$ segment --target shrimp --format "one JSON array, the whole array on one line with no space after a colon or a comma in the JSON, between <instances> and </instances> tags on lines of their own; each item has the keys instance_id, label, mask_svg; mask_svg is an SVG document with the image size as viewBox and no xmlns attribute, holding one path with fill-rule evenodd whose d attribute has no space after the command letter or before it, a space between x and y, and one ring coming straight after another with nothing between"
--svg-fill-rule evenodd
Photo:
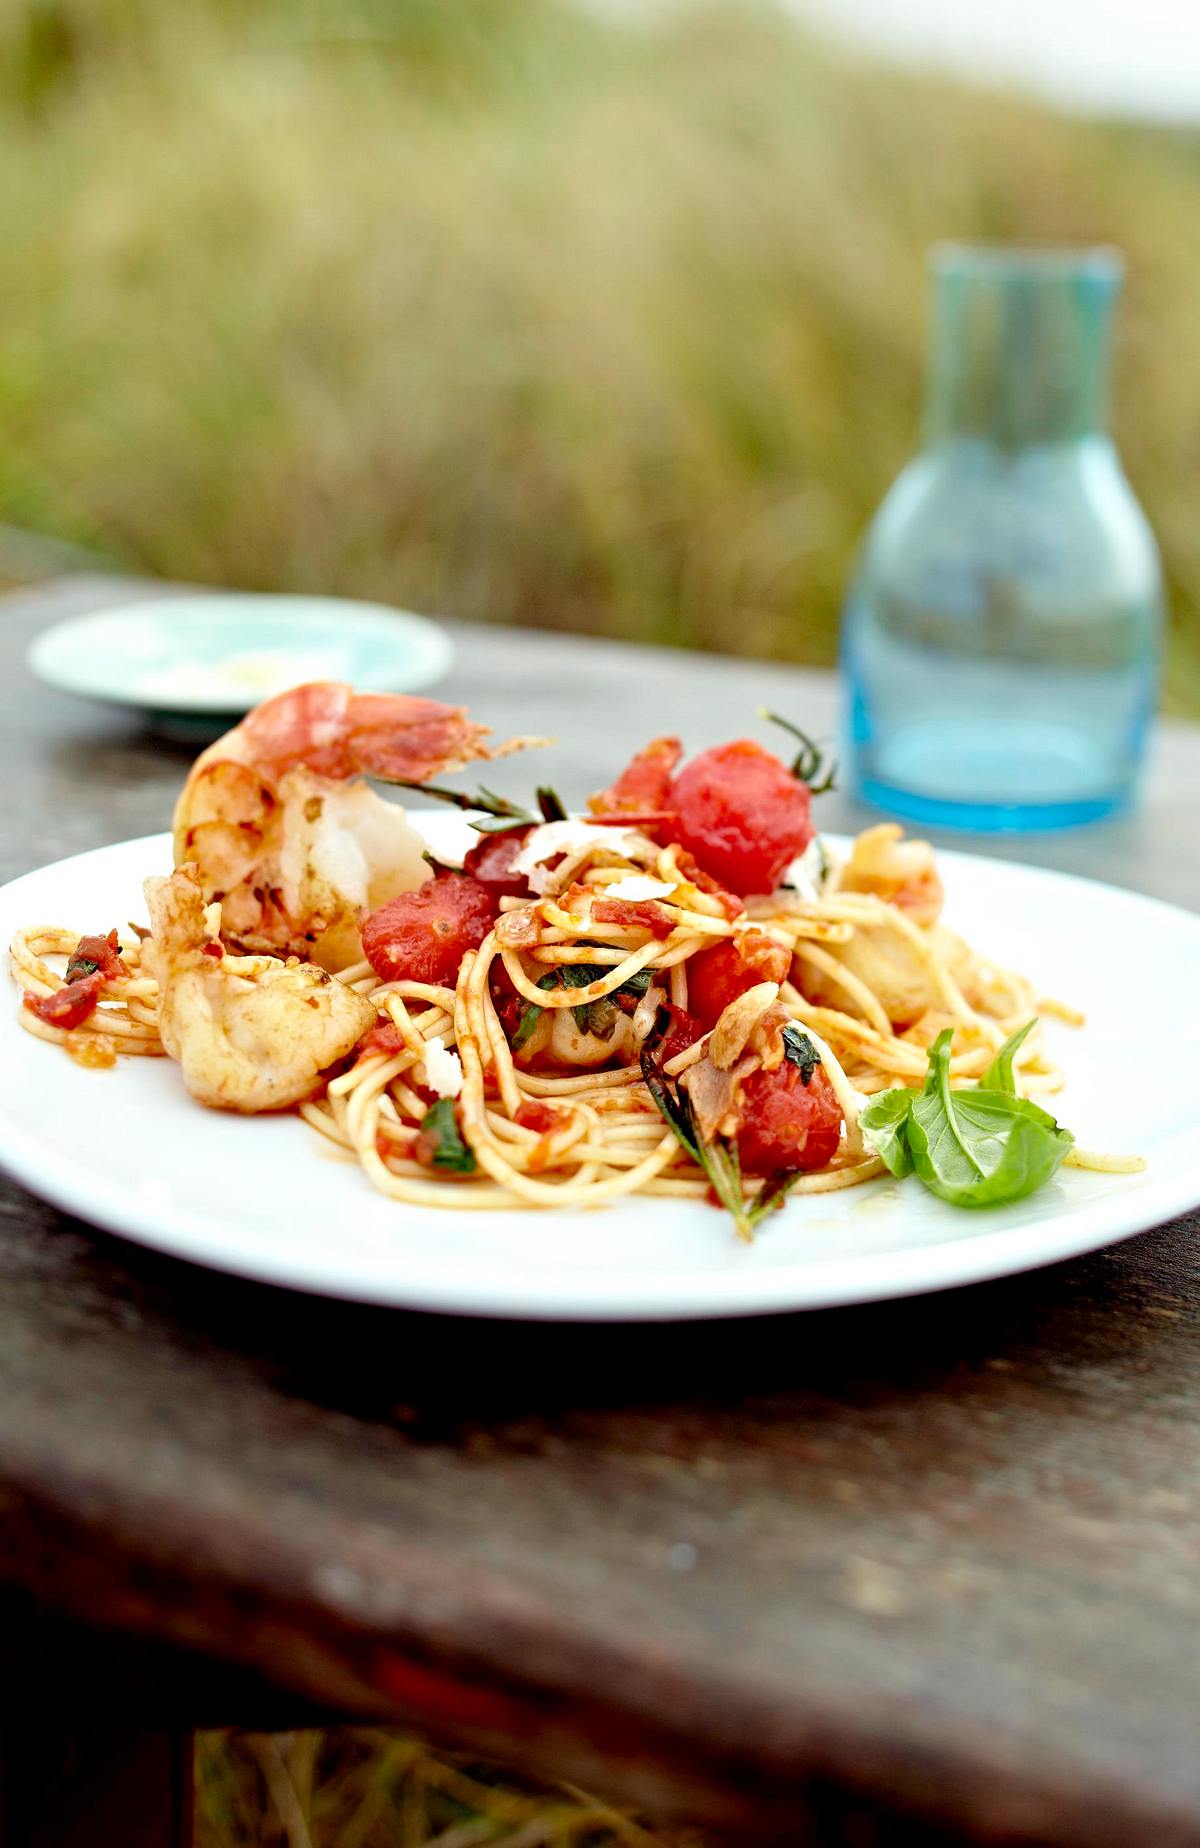
<instances>
[{"instance_id":1,"label":"shrimp","mask_svg":"<svg viewBox=\"0 0 1200 1848\"><path fill-rule=\"evenodd\" d=\"M159 983L158 1027L166 1053L180 1063L188 1091L205 1105L248 1114L283 1109L313 1094L324 1070L344 1056L378 1020L373 1002L313 964L261 956L235 956L224 952L219 940L219 905L206 906L197 867L187 863L169 876L147 879L144 888L153 930L142 951L143 966Z\"/></svg>"},{"instance_id":2,"label":"shrimp","mask_svg":"<svg viewBox=\"0 0 1200 1848\"><path fill-rule=\"evenodd\" d=\"M867 894L895 907L911 921L907 931L885 916L857 927L849 942L826 945L819 963L815 957L804 967L800 984L807 999L861 1017L865 1012L859 985L870 991L894 1028L905 1028L928 1010L944 1005L945 996L933 972L930 956L923 956L912 926L947 965L960 985L970 974L970 961L965 944L938 922L945 895L929 842L904 839L900 826L884 823L860 833L836 883L838 892ZM838 980L829 964L839 965L850 978L850 986Z\"/></svg>"},{"instance_id":3,"label":"shrimp","mask_svg":"<svg viewBox=\"0 0 1200 1848\"><path fill-rule=\"evenodd\" d=\"M478 759L499 756L531 740L488 749L488 728L472 723L462 709L409 695L359 694L343 684L321 682L300 686L265 702L198 757L187 779L174 814L174 864L195 863L206 901L220 900L226 941L240 951L303 955L334 972L361 958L358 916L423 883L428 874L422 841L399 806L382 800L361 778L415 783Z\"/></svg>"},{"instance_id":4,"label":"shrimp","mask_svg":"<svg viewBox=\"0 0 1200 1848\"><path fill-rule=\"evenodd\" d=\"M839 885L840 891L870 893L898 906L921 925L933 925L941 913L944 893L931 844L922 840L903 840L903 830L898 824L884 823L861 832L854 843L850 858L842 870Z\"/></svg>"}]
</instances>

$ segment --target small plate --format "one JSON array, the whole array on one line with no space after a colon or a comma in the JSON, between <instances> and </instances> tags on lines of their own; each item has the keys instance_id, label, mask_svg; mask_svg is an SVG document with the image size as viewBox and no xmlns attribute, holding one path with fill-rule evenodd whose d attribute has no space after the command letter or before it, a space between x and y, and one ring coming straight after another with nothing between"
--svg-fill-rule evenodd
<instances>
[{"instance_id":1,"label":"small plate","mask_svg":"<svg viewBox=\"0 0 1200 1848\"><path fill-rule=\"evenodd\" d=\"M46 682L71 693L163 714L236 715L290 686L313 680L344 680L360 690L411 691L429 686L446 672L454 655L450 639L436 623L412 613L374 604L318 597L206 592L141 601L65 620L38 635L26 656L30 669Z\"/></svg>"}]
</instances>

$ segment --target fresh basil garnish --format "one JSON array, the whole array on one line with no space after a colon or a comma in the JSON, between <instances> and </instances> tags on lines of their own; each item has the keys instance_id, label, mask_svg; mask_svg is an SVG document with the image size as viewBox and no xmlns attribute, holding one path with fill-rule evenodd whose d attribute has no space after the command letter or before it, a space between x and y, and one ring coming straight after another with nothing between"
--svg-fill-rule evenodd
<instances>
[{"instance_id":1,"label":"fresh basil garnish","mask_svg":"<svg viewBox=\"0 0 1200 1848\"><path fill-rule=\"evenodd\" d=\"M536 791L536 799L543 819L546 823L568 820L568 813L561 799L553 788L546 786L539 786Z\"/></svg>"},{"instance_id":2,"label":"fresh basil garnish","mask_svg":"<svg viewBox=\"0 0 1200 1848\"><path fill-rule=\"evenodd\" d=\"M687 1089L666 1074L657 1048L662 1039L661 1033L653 1046L649 1040L641 1052L642 1077L657 1109L684 1149L707 1176L717 1198L732 1217L738 1236L749 1241L757 1224L780 1205L801 1171L791 1171L773 1177L755 1199L744 1194L737 1143L720 1136L707 1141L700 1135Z\"/></svg>"},{"instance_id":3,"label":"fresh basil garnish","mask_svg":"<svg viewBox=\"0 0 1200 1848\"><path fill-rule=\"evenodd\" d=\"M1075 1138L1043 1109L1016 1094L1012 1059L1033 1025L1032 1020L1002 1048L987 1070L983 1085L954 1090L950 1086L951 1029L944 1030L931 1045L927 1075L921 1092L902 1088L878 1095L860 1116L859 1126L873 1150L895 1176L913 1170L928 1189L952 1205L971 1208L1007 1203L1026 1198L1055 1174Z\"/></svg>"},{"instance_id":4,"label":"fresh basil garnish","mask_svg":"<svg viewBox=\"0 0 1200 1848\"><path fill-rule=\"evenodd\" d=\"M538 822L539 815L481 786L475 793L457 792L427 783L397 778L394 786L410 789L463 810L481 813L486 819L472 821L470 825L476 832L497 833ZM541 820L554 821L567 819L567 810L555 790L541 785L535 793Z\"/></svg>"},{"instance_id":5,"label":"fresh basil garnish","mask_svg":"<svg viewBox=\"0 0 1200 1848\"><path fill-rule=\"evenodd\" d=\"M427 1111L421 1122L421 1134L431 1139L433 1144L431 1163L436 1168L462 1174L475 1173L477 1164L474 1152L463 1140L459 1129L454 1101L448 1097L441 1097Z\"/></svg>"},{"instance_id":6,"label":"fresh basil garnish","mask_svg":"<svg viewBox=\"0 0 1200 1848\"><path fill-rule=\"evenodd\" d=\"M624 995L639 999L649 990L652 973L648 969L637 972L609 996L571 1009L580 1032L592 1032L605 1041L611 1037L616 1025L617 1006L615 996ZM605 965L560 964L538 980L537 988L547 991L558 987L586 987L610 972ZM519 1051L528 1042L544 1010L533 1002L525 1001L521 1016L511 1041L512 1050Z\"/></svg>"},{"instance_id":7,"label":"fresh basil garnish","mask_svg":"<svg viewBox=\"0 0 1200 1848\"><path fill-rule=\"evenodd\" d=\"M997 1053L980 1080L981 1088L1003 1092L1011 1096L1017 1096L1017 1089L1014 1073L1014 1056L1030 1033L1036 1023L1035 1019L1031 1019L1009 1038Z\"/></svg>"},{"instance_id":8,"label":"fresh basil garnish","mask_svg":"<svg viewBox=\"0 0 1200 1848\"><path fill-rule=\"evenodd\" d=\"M871 1148L894 1176L901 1178L912 1172L913 1162L908 1140L908 1123L916 1092L906 1088L898 1088L876 1095L859 1116L859 1127Z\"/></svg>"},{"instance_id":9,"label":"fresh basil garnish","mask_svg":"<svg viewBox=\"0 0 1200 1848\"><path fill-rule=\"evenodd\" d=\"M815 1069L822 1063L821 1055L811 1038L801 1025L790 1021L782 1030L783 1047L786 1058L800 1069L801 1083L806 1087L811 1084Z\"/></svg>"}]
</instances>

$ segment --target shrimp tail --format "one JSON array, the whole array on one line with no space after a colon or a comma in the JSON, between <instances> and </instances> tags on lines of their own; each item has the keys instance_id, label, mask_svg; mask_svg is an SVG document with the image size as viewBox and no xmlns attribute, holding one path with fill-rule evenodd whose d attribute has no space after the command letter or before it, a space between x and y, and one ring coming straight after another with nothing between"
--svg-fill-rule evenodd
<instances>
[{"instance_id":1,"label":"shrimp tail","mask_svg":"<svg viewBox=\"0 0 1200 1848\"><path fill-rule=\"evenodd\" d=\"M202 755L197 768L214 755L235 756L276 777L301 764L315 774L339 781L363 774L382 781L421 782L479 759L490 759L536 741L520 739L498 747L489 746L490 728L472 721L464 709L413 695L359 693L341 683L317 682L298 687L252 710L234 732Z\"/></svg>"}]
</instances>

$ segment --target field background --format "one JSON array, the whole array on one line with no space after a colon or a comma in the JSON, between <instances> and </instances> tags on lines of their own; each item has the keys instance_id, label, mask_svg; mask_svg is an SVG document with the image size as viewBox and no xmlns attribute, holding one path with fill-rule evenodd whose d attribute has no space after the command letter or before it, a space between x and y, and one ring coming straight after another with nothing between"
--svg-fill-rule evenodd
<instances>
[{"instance_id":1,"label":"field background","mask_svg":"<svg viewBox=\"0 0 1200 1848\"><path fill-rule=\"evenodd\" d=\"M1118 432L1127 467L1163 541L1173 607L1169 704L1200 713L1200 438L1200 133L1072 120L1038 106L876 66L820 46L786 15L753 1L594 9L540 0L13 0L0 17L0 505L12 575L27 567L26 531L87 547L129 568L218 584L348 593L446 613L829 663L835 655L837 612L858 533L915 440L921 395L926 246L939 237L1112 241L1129 260L1118 362Z\"/></svg>"}]
</instances>

